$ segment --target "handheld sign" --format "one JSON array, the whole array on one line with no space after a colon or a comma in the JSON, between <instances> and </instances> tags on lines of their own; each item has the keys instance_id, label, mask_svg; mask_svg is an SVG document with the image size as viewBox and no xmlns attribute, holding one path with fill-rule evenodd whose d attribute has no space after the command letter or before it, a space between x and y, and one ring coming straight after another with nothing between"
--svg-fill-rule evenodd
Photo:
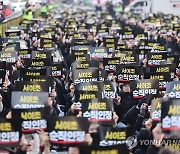
<instances>
[{"instance_id":1,"label":"handheld sign","mask_svg":"<svg viewBox=\"0 0 180 154\"><path fill-rule=\"evenodd\" d=\"M10 52L15 51L19 51L20 49L20 43L18 42L13 43L7 44L5 48L4 47L4 51L12 51Z\"/></svg>"},{"instance_id":2,"label":"handheld sign","mask_svg":"<svg viewBox=\"0 0 180 154\"><path fill-rule=\"evenodd\" d=\"M25 65L27 68L30 67L43 67L51 65L50 64L50 59L46 58L48 59L31 59L27 61L25 61Z\"/></svg>"},{"instance_id":3,"label":"handheld sign","mask_svg":"<svg viewBox=\"0 0 180 154\"><path fill-rule=\"evenodd\" d=\"M160 121L161 117L161 113L162 103L162 98L155 98L157 99L153 99L151 102L151 111L150 112L152 121Z\"/></svg>"},{"instance_id":4,"label":"handheld sign","mask_svg":"<svg viewBox=\"0 0 180 154\"><path fill-rule=\"evenodd\" d=\"M167 56L167 54L165 53L154 53L150 52L152 53L147 53L148 65L149 66L161 65L160 64L160 63L166 60Z\"/></svg>"},{"instance_id":5,"label":"handheld sign","mask_svg":"<svg viewBox=\"0 0 180 154\"><path fill-rule=\"evenodd\" d=\"M31 57L31 50L29 49L20 49L20 51L18 53L19 57L23 59L30 59Z\"/></svg>"},{"instance_id":6,"label":"handheld sign","mask_svg":"<svg viewBox=\"0 0 180 154\"><path fill-rule=\"evenodd\" d=\"M24 76L22 75L31 76L46 76L47 74L47 69L46 68L36 69L30 69L22 68L20 71L21 75Z\"/></svg>"},{"instance_id":7,"label":"handheld sign","mask_svg":"<svg viewBox=\"0 0 180 154\"><path fill-rule=\"evenodd\" d=\"M134 99L135 98L141 98L146 95L150 95L151 94L156 95L158 91L159 85L159 80L153 79L155 80L146 79L142 79L144 80L136 80L130 81L130 84L132 88L133 92Z\"/></svg>"},{"instance_id":8,"label":"handheld sign","mask_svg":"<svg viewBox=\"0 0 180 154\"><path fill-rule=\"evenodd\" d=\"M166 92L168 93L168 97L171 98L180 98L180 81L171 81L173 82L169 82L166 87Z\"/></svg>"},{"instance_id":9,"label":"handheld sign","mask_svg":"<svg viewBox=\"0 0 180 154\"><path fill-rule=\"evenodd\" d=\"M108 99L89 99L91 100L86 100L82 101L82 113L83 117L88 118L89 121L92 122L101 122L112 123L112 114L113 106L113 102Z\"/></svg>"},{"instance_id":10,"label":"handheld sign","mask_svg":"<svg viewBox=\"0 0 180 154\"><path fill-rule=\"evenodd\" d=\"M72 70L75 69L84 69L95 68L99 68L99 64L98 61L93 60L91 61L76 61L73 63L71 65Z\"/></svg>"},{"instance_id":11,"label":"handheld sign","mask_svg":"<svg viewBox=\"0 0 180 154\"><path fill-rule=\"evenodd\" d=\"M47 83L47 81L52 89L54 85L54 77L52 76L22 76L23 80L24 81L39 82L43 82Z\"/></svg>"},{"instance_id":12,"label":"handheld sign","mask_svg":"<svg viewBox=\"0 0 180 154\"><path fill-rule=\"evenodd\" d=\"M41 109L18 109L12 110L12 116L14 117L21 118L22 120L22 132L25 133L30 133L35 132L40 129L46 130L45 129L47 128L47 124L46 115L49 113L43 108L39 108Z\"/></svg>"},{"instance_id":13,"label":"handheld sign","mask_svg":"<svg viewBox=\"0 0 180 154\"><path fill-rule=\"evenodd\" d=\"M0 53L0 61L5 61L7 63L15 63L17 60L18 55L16 51L3 51L1 52Z\"/></svg>"},{"instance_id":14,"label":"handheld sign","mask_svg":"<svg viewBox=\"0 0 180 154\"><path fill-rule=\"evenodd\" d=\"M170 73L145 73L144 76L145 79L158 79L159 81L159 88L160 90L164 90L166 87L167 83L171 81L171 78Z\"/></svg>"},{"instance_id":15,"label":"handheld sign","mask_svg":"<svg viewBox=\"0 0 180 154\"><path fill-rule=\"evenodd\" d=\"M180 110L179 110L180 108L179 99L168 99L167 97L163 99L162 104L162 111L161 116L162 128L165 134L165 138L174 138L172 139L176 138L179 139L180 137L179 132L180 134L180 122L179 124L180 118Z\"/></svg>"},{"instance_id":16,"label":"handheld sign","mask_svg":"<svg viewBox=\"0 0 180 154\"><path fill-rule=\"evenodd\" d=\"M52 144L63 144L61 145L67 144L71 144L69 145L76 144L84 144L85 142L85 134L87 133L89 125L87 119L85 118L80 118L68 116L69 117L50 117L48 120L48 128L50 140L51 145Z\"/></svg>"},{"instance_id":17,"label":"handheld sign","mask_svg":"<svg viewBox=\"0 0 180 154\"><path fill-rule=\"evenodd\" d=\"M108 48L104 47L91 47L90 50L90 55L92 59L97 59L108 58Z\"/></svg>"},{"instance_id":18,"label":"handheld sign","mask_svg":"<svg viewBox=\"0 0 180 154\"><path fill-rule=\"evenodd\" d=\"M51 71L52 69L51 74L52 76L57 77L62 75L63 68L62 63L55 63L57 64L52 64L51 67Z\"/></svg>"},{"instance_id":19,"label":"handheld sign","mask_svg":"<svg viewBox=\"0 0 180 154\"><path fill-rule=\"evenodd\" d=\"M11 107L15 109L23 109L36 108L40 108L44 107L47 102L49 96L47 92L12 92L11 101Z\"/></svg>"},{"instance_id":20,"label":"handheld sign","mask_svg":"<svg viewBox=\"0 0 180 154\"><path fill-rule=\"evenodd\" d=\"M43 82L39 82L27 81L16 81L15 86L15 91L31 92L49 92L49 87L50 87L49 83L45 82L47 83Z\"/></svg>"},{"instance_id":21,"label":"handheld sign","mask_svg":"<svg viewBox=\"0 0 180 154\"><path fill-rule=\"evenodd\" d=\"M100 100L103 96L103 85L105 85L101 82L83 82L85 83L80 83L75 86L75 99L78 103L78 101L81 102L81 101L95 98L100 98Z\"/></svg>"},{"instance_id":22,"label":"handheld sign","mask_svg":"<svg viewBox=\"0 0 180 154\"><path fill-rule=\"evenodd\" d=\"M105 70L110 72L111 71L116 71L117 65L119 65L121 61L120 60L119 58L103 58L103 62L104 68Z\"/></svg>"},{"instance_id":23,"label":"handheld sign","mask_svg":"<svg viewBox=\"0 0 180 154\"><path fill-rule=\"evenodd\" d=\"M19 30L15 30L17 31L6 31L5 33L6 37L18 37L18 39L21 33L21 31Z\"/></svg>"},{"instance_id":24,"label":"handheld sign","mask_svg":"<svg viewBox=\"0 0 180 154\"><path fill-rule=\"evenodd\" d=\"M136 80L140 79L139 71L139 67L138 66L126 65L118 65L117 67L117 71L116 71L118 82L128 82L132 80Z\"/></svg>"},{"instance_id":25,"label":"handheld sign","mask_svg":"<svg viewBox=\"0 0 180 154\"><path fill-rule=\"evenodd\" d=\"M4 147L7 146L17 146L19 143L21 135L21 121L17 119L14 119L8 120L4 118L5 119L0 119L0 146Z\"/></svg>"},{"instance_id":26,"label":"handheld sign","mask_svg":"<svg viewBox=\"0 0 180 154\"><path fill-rule=\"evenodd\" d=\"M77 69L72 71L73 79L74 83L76 84L86 82L91 82L98 81L99 79L99 69L93 68L89 69Z\"/></svg>"},{"instance_id":27,"label":"handheld sign","mask_svg":"<svg viewBox=\"0 0 180 154\"><path fill-rule=\"evenodd\" d=\"M106 127L100 126L99 129L100 135L100 139L99 146L107 146L105 147L109 146L118 145L125 144L127 143L126 139L129 137L130 133L132 130L132 128L118 128Z\"/></svg>"}]
</instances>

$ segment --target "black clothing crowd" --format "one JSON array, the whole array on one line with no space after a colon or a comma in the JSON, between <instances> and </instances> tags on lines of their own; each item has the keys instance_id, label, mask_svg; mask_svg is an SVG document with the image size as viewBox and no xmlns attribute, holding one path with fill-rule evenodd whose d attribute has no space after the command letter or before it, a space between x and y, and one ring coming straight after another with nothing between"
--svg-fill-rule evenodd
<instances>
[{"instance_id":1,"label":"black clothing crowd","mask_svg":"<svg viewBox=\"0 0 180 154\"><path fill-rule=\"evenodd\" d=\"M73 4L63 4L59 8L53 9L43 18L39 17L34 19L21 21L18 27L8 26L4 37L2 35L0 58L1 79L0 100L0 119L13 119L16 102L14 103L16 96L14 92L23 90L17 90L19 85L26 85L26 81L33 81L32 85L40 84L41 79L46 79L45 84L51 87L47 99L44 103L48 110L48 116L57 117L64 117L73 116L78 118L85 117L82 103L85 101L90 102L90 99L81 100L77 95L83 91L78 85L84 86L89 85L90 89L85 89L87 95L96 93L91 88L99 82L103 85L107 82L112 87L114 96L109 96L108 98L112 106L111 111L111 122L110 124L97 119L95 123L89 121L89 129L84 139L87 149L95 146L97 151L101 152L100 143L101 127L105 127L117 129L116 131L125 130L130 128L130 136L137 138L130 143L123 143L127 149L126 153L143 154L150 154L165 153L172 154L179 153L179 141L175 148L165 147L158 143L162 141L164 136L162 126L161 115L158 120L152 120L152 101L160 98L165 99L169 97L166 88L168 82L176 82L179 86L180 52L180 21L178 16L159 14L153 14L143 17L139 14L127 13L118 13L110 6L96 10L94 6L85 6L81 4L77 6ZM20 140L16 146L1 146L0 150L12 153L53 153L67 150L71 153L86 153L81 151L82 146L62 144L54 145L50 142L49 134L45 130L40 129L32 134L23 132L20 137ZM145 94L138 98L134 97L133 88L131 84L131 80L141 80L145 79L154 80L145 77L148 69L162 66L173 67L173 71L161 72L157 75L169 74L170 78L166 83L163 90L158 87L156 94L150 97ZM120 79L118 75L122 76L129 73L123 71L119 74L119 69L127 68L130 67L138 66L138 74L130 74L140 77L135 79L125 78ZM82 76L91 80L94 76L87 75L87 70L93 71L92 67L100 72L98 75L97 81L88 83L89 80L81 80ZM113 65L113 69L105 69L106 64L105 59L109 60L114 59L120 61ZM160 54L164 58L156 59L149 57L149 53L159 56ZM150 145L140 142L144 140L153 141L160 141ZM116 148L121 145L110 144L111 149ZM78 68L83 64L79 74L76 75ZM2 55L7 53L11 53L9 58ZM177 96L178 103L175 105L180 105L179 97ZM177 113L178 118L176 123L180 122L180 118ZM29 89L29 92L36 92L36 90ZM178 141L179 136L172 138ZM48 77L53 77L53 83ZM102 98L97 98L100 104ZM96 53L96 49L103 49ZM137 142L137 146L133 146L134 142ZM102 151L109 149L106 146ZM178 126L177 133L180 129L179 123ZM42 59L44 54L46 60ZM28 109L21 107L17 109ZM37 70L38 75L34 75ZM45 73L40 72L44 69ZM30 77L27 73L31 72ZM83 51L79 49L84 47ZM0 132L0 138L3 136ZM57 68L54 72L53 68ZM3 143L1 138L0 143ZM124 154L125 152L118 151ZM40 63L42 61L44 65Z\"/></svg>"}]
</instances>

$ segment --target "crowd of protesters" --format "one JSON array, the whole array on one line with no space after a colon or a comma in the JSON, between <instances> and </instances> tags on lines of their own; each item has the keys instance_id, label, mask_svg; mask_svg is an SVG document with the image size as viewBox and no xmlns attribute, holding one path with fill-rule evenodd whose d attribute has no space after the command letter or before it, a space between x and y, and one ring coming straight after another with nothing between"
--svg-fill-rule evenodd
<instances>
[{"instance_id":1,"label":"crowd of protesters","mask_svg":"<svg viewBox=\"0 0 180 154\"><path fill-rule=\"evenodd\" d=\"M75 96L77 86L73 72L76 68L72 66L76 62L74 58L74 48L77 46L93 47L97 48L105 47L108 49L106 57L94 58L88 50L86 55L90 55L90 59L85 61L93 61L93 63L98 63L98 69L106 73L97 82L102 82L107 81L116 83L115 97L113 102L112 119L113 121L111 125L104 126L102 127L125 128L132 127L131 132L131 136L136 136L138 144L128 150L129 153L140 154L174 154L179 153L179 141L176 148L164 147L160 144L164 137L161 120L154 122L151 118L150 112L151 100L148 101L145 94L142 98L135 99L133 95L133 90L129 81L119 82L116 70L110 71L105 69L103 58L113 58L114 53L122 53L126 56L134 57L138 55L138 60L133 63L118 64L125 67L129 65L138 65L140 79L144 79L146 72L149 67L147 53L140 54L135 53L143 43L152 42L164 48L163 52L166 56L163 63L157 65L171 65L176 64L171 77L171 81L179 81L180 41L180 21L178 16L159 14L151 14L142 18L141 14L125 13L122 10L118 11L113 8L112 4L107 4L105 9L98 6L85 5L82 3L78 5L77 4L62 4L54 9L52 4L48 10L48 5L42 5L40 17L34 18L29 5L22 21L20 23L18 28L13 31L13 26L8 28L5 35L1 39L1 49L3 53L7 52L8 47L14 44L18 49L13 49L18 55L15 62L9 61L5 58L6 64L6 69L1 66L1 70L5 69L6 71L4 78L1 75L2 81L0 92L0 118L5 119L9 119L14 118L12 112L14 109L12 106L12 92L16 91L16 83L24 81L24 75L22 70L38 70L39 68L28 67L28 61L32 60L34 50L42 54L50 55L50 61L49 66L53 66L57 64L61 66L60 75L54 77L53 85L49 93L48 100L44 102L49 109L48 116L57 117L63 117L72 116L80 118L84 116L79 107L79 101ZM25 153L31 154L46 153L53 153L66 151L70 154L83 153L88 153L88 147L99 147L99 139L101 123L90 124L89 130L86 134L85 138L86 148L78 145L52 145L49 138L49 133L45 130L40 129L34 133L23 133L20 138L19 144L15 146L0 146L0 153L14 153L18 154ZM166 89L157 91L156 97L166 99L168 96ZM108 48L104 38L115 38L112 47ZM152 140L156 141L153 145L140 144L139 140ZM52 40L50 47L46 48L46 44L45 39ZM29 58L19 52L28 49ZM135 54L129 55L124 50L131 50ZM16 32L17 36L11 37L10 32ZM14 39L16 41L12 43L7 42ZM123 49L117 49L118 44ZM168 58L175 58L169 62ZM179 116L176 122L180 123ZM0 60L3 61L3 57L1 55ZM123 63L123 57L119 57ZM47 75L45 76L54 76L51 74ZM174 139L179 140L178 136ZM176 131L180 130L179 126Z\"/></svg>"}]
</instances>

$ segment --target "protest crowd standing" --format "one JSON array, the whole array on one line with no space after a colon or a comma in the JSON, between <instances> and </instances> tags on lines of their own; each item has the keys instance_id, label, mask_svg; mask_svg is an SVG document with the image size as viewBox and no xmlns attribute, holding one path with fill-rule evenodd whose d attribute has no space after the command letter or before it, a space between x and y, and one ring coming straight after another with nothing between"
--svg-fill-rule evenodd
<instances>
[{"instance_id":1,"label":"protest crowd standing","mask_svg":"<svg viewBox=\"0 0 180 154\"><path fill-rule=\"evenodd\" d=\"M32 6L27 3L23 18L18 26L8 26L4 35L1 36L0 71L0 153L31 154L67 152L71 154L138 154L176 154L180 153L180 84L179 78L180 74L180 20L179 16L160 14L151 14L142 17L140 13L132 12L124 13L122 4L118 3L116 8L109 2L103 6L98 3L94 6L88 1L64 2L58 2L47 4L41 4L40 16L36 17Z\"/></svg>"}]
</instances>

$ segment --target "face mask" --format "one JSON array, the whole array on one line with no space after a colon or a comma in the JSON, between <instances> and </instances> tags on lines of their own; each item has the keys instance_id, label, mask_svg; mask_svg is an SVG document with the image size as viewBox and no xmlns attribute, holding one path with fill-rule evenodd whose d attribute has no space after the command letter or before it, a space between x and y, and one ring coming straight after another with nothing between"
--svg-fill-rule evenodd
<instances>
[{"instance_id":1,"label":"face mask","mask_svg":"<svg viewBox=\"0 0 180 154\"><path fill-rule=\"evenodd\" d=\"M113 76L108 76L107 80L110 81L112 80Z\"/></svg>"},{"instance_id":2,"label":"face mask","mask_svg":"<svg viewBox=\"0 0 180 154\"><path fill-rule=\"evenodd\" d=\"M91 137L93 138L97 138L98 136L97 132L93 132L92 134L91 132Z\"/></svg>"}]
</instances>

